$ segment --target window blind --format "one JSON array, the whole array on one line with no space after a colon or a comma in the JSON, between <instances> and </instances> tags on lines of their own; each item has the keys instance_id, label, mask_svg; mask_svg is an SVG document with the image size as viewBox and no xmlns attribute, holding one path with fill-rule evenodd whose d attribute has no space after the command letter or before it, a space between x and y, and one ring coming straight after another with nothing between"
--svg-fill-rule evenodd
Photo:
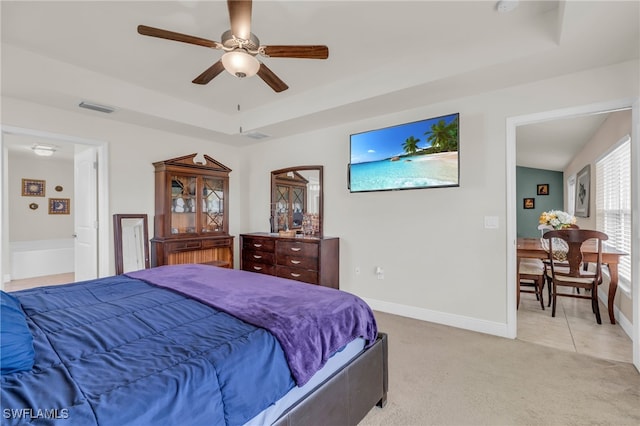
<instances>
[{"instance_id":1,"label":"window blind","mask_svg":"<svg viewBox=\"0 0 640 426\"><path fill-rule=\"evenodd\" d=\"M614 146L612 150L596 162L596 228L609 236L607 243L619 250L631 254L631 146L629 137L627 136ZM631 272L630 256L622 256L619 265L619 285L630 292Z\"/></svg>"}]
</instances>

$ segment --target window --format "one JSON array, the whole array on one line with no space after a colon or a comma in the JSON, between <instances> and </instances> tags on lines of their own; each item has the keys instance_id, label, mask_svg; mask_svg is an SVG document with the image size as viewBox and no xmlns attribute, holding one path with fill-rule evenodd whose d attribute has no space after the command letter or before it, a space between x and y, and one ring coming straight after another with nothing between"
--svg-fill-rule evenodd
<instances>
[{"instance_id":1,"label":"window","mask_svg":"<svg viewBox=\"0 0 640 426\"><path fill-rule=\"evenodd\" d=\"M630 137L625 135L612 149L596 162L596 228L609 236L607 243L624 252L631 254L631 166ZM630 256L622 256L619 266L619 286L629 293L631 286L631 269Z\"/></svg>"}]
</instances>

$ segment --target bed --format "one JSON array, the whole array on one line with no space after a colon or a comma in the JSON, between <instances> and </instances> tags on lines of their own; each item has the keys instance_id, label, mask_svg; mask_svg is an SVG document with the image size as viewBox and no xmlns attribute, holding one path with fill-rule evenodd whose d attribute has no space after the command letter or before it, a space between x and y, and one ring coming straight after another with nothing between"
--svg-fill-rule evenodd
<instances>
[{"instance_id":1,"label":"bed","mask_svg":"<svg viewBox=\"0 0 640 426\"><path fill-rule=\"evenodd\" d=\"M16 339L32 337L33 356L19 359L23 367L11 370L3 352L1 403L3 424L125 425L264 425L356 424L376 405L385 406L387 390L387 335L378 332L372 311L362 300L346 292L243 271L200 265L171 265L79 283L26 290L3 295L3 351L11 339L4 334L8 330L15 331ZM23 317L26 331L19 335L20 325L6 324L11 318L7 311Z\"/></svg>"}]
</instances>

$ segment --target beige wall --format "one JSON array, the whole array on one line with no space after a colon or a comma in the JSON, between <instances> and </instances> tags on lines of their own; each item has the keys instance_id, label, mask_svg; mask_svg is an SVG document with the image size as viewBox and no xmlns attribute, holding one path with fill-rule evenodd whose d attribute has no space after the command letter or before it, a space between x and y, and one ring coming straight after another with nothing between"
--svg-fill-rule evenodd
<instances>
[{"instance_id":1,"label":"beige wall","mask_svg":"<svg viewBox=\"0 0 640 426\"><path fill-rule=\"evenodd\" d=\"M507 304L506 249L515 250L507 241L505 226L506 220L506 119L511 117L627 98L638 94L638 66L636 62L537 82L476 96L461 98L296 136L256 145L246 152L250 162L246 171L254 214L245 228L249 231L264 231L267 225L269 194L266 177L271 169L304 164L325 164L325 234L341 237L341 288L366 298L375 308L453 325L500 333L507 320ZM350 194L347 188L347 164L349 160L349 134L446 114L460 112L460 188L449 188ZM484 229L484 216L498 216L500 229ZM384 268L385 280L378 280L373 272L378 265ZM355 274L355 267L360 267L360 275Z\"/></svg>"},{"instance_id":2,"label":"beige wall","mask_svg":"<svg viewBox=\"0 0 640 426\"><path fill-rule=\"evenodd\" d=\"M613 113L604 122L584 148L571 162L564 170L565 182L565 188L568 179L577 174L585 165L591 165L591 184L589 209L590 213L589 218L577 218L577 223L581 228L596 229L596 220L595 193L597 183L595 169L595 163L604 154L610 150L612 146L619 142L624 136L631 135L632 125L632 110L626 110ZM620 290L616 292L615 304L631 323L633 314L631 294ZM599 290L604 294L608 294L609 282L607 278ZM573 200L565 200L566 204Z\"/></svg>"},{"instance_id":3,"label":"beige wall","mask_svg":"<svg viewBox=\"0 0 640 426\"><path fill-rule=\"evenodd\" d=\"M232 234L269 230L269 178L271 170L292 166L310 164L324 164L325 234L340 237L340 288L366 298L376 309L506 336L508 303L506 269L507 250L516 250L506 239L506 121L509 117L639 96L638 61L532 83L489 93L432 104L426 98L424 107L403 111L391 111L386 115L286 138L264 141L245 148L235 148L204 140L190 138L11 100L3 99L3 124L108 141L110 161L110 213L147 213L153 218L153 162L198 151L206 153L231 168L230 229ZM350 194L347 188L347 164L349 160L349 134L455 112L460 112L460 187L389 192ZM484 229L484 216L498 216L499 229ZM377 266L385 268L385 280L377 280L374 271ZM361 268L361 275L355 275L355 267Z\"/></svg>"},{"instance_id":4,"label":"beige wall","mask_svg":"<svg viewBox=\"0 0 640 426\"><path fill-rule=\"evenodd\" d=\"M31 152L18 153L11 151L8 157L8 177L9 241L25 241L55 239L62 238L66 239L71 238L74 232L73 221L73 208L69 215L49 214L48 209L49 198L69 198L72 202L74 191L74 182L73 161L48 157L39 157ZM22 196L21 186L23 178L45 180L46 184L45 197ZM35 211L29 208L30 203L36 203L40 206ZM63 191L57 192L53 189L58 185L63 186Z\"/></svg>"}]
</instances>

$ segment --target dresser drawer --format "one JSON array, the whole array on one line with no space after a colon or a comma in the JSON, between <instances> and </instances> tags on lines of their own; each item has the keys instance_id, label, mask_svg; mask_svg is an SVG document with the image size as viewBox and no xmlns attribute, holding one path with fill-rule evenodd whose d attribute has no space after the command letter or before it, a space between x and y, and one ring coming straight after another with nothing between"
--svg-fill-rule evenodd
<instances>
[{"instance_id":1,"label":"dresser drawer","mask_svg":"<svg viewBox=\"0 0 640 426\"><path fill-rule=\"evenodd\" d=\"M202 241L202 248L221 247L231 247L233 246L232 241L232 239L224 238L218 238L214 239L207 239Z\"/></svg>"},{"instance_id":2,"label":"dresser drawer","mask_svg":"<svg viewBox=\"0 0 640 426\"><path fill-rule=\"evenodd\" d=\"M275 264L275 255L273 252L269 252L253 250L243 250L242 256L243 262L254 262L270 264Z\"/></svg>"},{"instance_id":3,"label":"dresser drawer","mask_svg":"<svg viewBox=\"0 0 640 426\"><path fill-rule=\"evenodd\" d=\"M318 245L313 243L308 243L293 241L278 241L276 247L276 252L279 260L281 256L294 255L304 257L309 257L318 258Z\"/></svg>"},{"instance_id":4,"label":"dresser drawer","mask_svg":"<svg viewBox=\"0 0 640 426\"><path fill-rule=\"evenodd\" d=\"M278 254L277 260L277 264L279 265L297 268L304 269L313 270L318 271L318 259L314 257L305 257L293 255L282 255Z\"/></svg>"},{"instance_id":5,"label":"dresser drawer","mask_svg":"<svg viewBox=\"0 0 640 426\"><path fill-rule=\"evenodd\" d=\"M257 262L247 261L243 261L242 269L246 271L255 272L261 273L269 275L276 275L276 266Z\"/></svg>"},{"instance_id":6,"label":"dresser drawer","mask_svg":"<svg viewBox=\"0 0 640 426\"><path fill-rule=\"evenodd\" d=\"M318 272L313 270L308 270L290 267L278 265L276 268L276 275L279 277L291 279L308 283L313 284L318 284Z\"/></svg>"},{"instance_id":7,"label":"dresser drawer","mask_svg":"<svg viewBox=\"0 0 640 426\"><path fill-rule=\"evenodd\" d=\"M275 244L274 239L251 238L243 237L243 250L257 250L261 251L274 252Z\"/></svg>"},{"instance_id":8,"label":"dresser drawer","mask_svg":"<svg viewBox=\"0 0 640 426\"><path fill-rule=\"evenodd\" d=\"M176 242L165 243L165 251L170 252L183 251L198 250L202 248L202 244L201 241L180 241Z\"/></svg>"}]
</instances>

